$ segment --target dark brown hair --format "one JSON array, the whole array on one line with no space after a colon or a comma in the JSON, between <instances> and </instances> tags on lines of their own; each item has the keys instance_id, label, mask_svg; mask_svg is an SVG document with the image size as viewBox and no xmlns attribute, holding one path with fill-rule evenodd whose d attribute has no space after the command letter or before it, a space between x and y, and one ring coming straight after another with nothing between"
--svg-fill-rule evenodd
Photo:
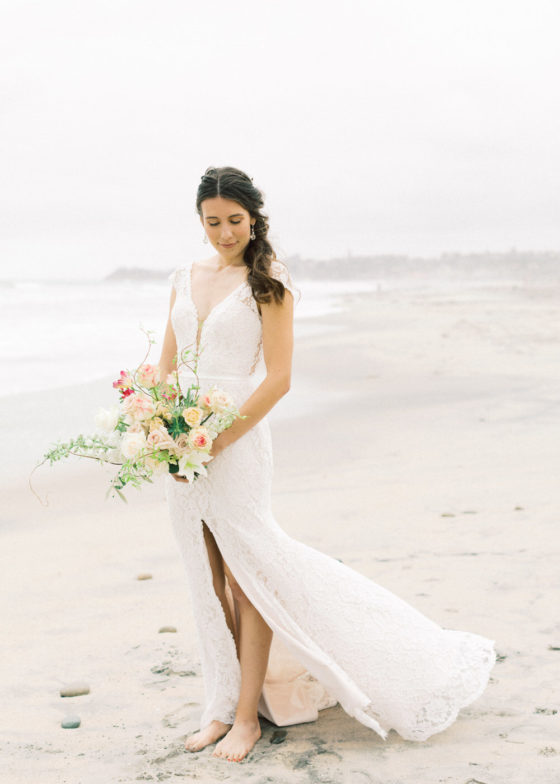
<instances>
[{"instance_id":1,"label":"dark brown hair","mask_svg":"<svg viewBox=\"0 0 560 784\"><path fill-rule=\"evenodd\" d=\"M269 227L268 216L261 212L264 202L263 193L253 184L252 179L243 171L234 167L225 166L207 168L198 187L196 202L197 213L202 217L201 205L204 200L218 196L235 201L250 213L251 217L256 219L253 229L256 236L255 240L250 240L244 252L244 261L249 270L247 279L257 303L269 303L272 296L275 302L283 303L285 288L283 283L270 275L271 260L276 260L276 254L267 237Z\"/></svg>"}]
</instances>

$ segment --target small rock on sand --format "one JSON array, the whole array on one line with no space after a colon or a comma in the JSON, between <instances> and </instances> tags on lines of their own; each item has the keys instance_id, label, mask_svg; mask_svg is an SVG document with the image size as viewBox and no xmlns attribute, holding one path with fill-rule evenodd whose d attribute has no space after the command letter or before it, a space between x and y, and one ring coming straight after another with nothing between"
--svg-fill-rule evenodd
<instances>
[{"instance_id":1,"label":"small rock on sand","mask_svg":"<svg viewBox=\"0 0 560 784\"><path fill-rule=\"evenodd\" d=\"M163 626L159 629L159 633L176 633L177 629L175 627L171 626Z\"/></svg>"},{"instance_id":2,"label":"small rock on sand","mask_svg":"<svg viewBox=\"0 0 560 784\"><path fill-rule=\"evenodd\" d=\"M76 715L68 715L63 718L61 723L61 727L64 728L72 729L80 727L81 721L80 717Z\"/></svg>"},{"instance_id":3,"label":"small rock on sand","mask_svg":"<svg viewBox=\"0 0 560 784\"><path fill-rule=\"evenodd\" d=\"M137 575L136 579L139 580L147 580L152 579L152 575L148 573L142 573L138 575Z\"/></svg>"},{"instance_id":4,"label":"small rock on sand","mask_svg":"<svg viewBox=\"0 0 560 784\"><path fill-rule=\"evenodd\" d=\"M90 688L86 683L80 682L68 684L68 685L60 689L60 697L71 697L89 694Z\"/></svg>"}]
</instances>

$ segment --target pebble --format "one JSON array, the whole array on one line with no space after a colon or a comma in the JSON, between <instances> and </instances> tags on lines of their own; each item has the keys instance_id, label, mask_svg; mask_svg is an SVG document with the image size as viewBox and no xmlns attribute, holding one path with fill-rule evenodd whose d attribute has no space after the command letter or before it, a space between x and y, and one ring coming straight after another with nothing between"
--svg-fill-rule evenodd
<instances>
[{"instance_id":1,"label":"pebble","mask_svg":"<svg viewBox=\"0 0 560 784\"><path fill-rule=\"evenodd\" d=\"M90 687L85 683L81 682L78 682L70 684L60 689L60 697L71 697L83 695L90 693Z\"/></svg>"},{"instance_id":2,"label":"pebble","mask_svg":"<svg viewBox=\"0 0 560 784\"><path fill-rule=\"evenodd\" d=\"M138 575L137 575L136 579L139 580L147 580L152 579L152 575L148 573L142 573Z\"/></svg>"},{"instance_id":3,"label":"pebble","mask_svg":"<svg viewBox=\"0 0 560 784\"><path fill-rule=\"evenodd\" d=\"M73 715L68 715L63 718L61 723L61 727L64 728L72 729L80 727L81 721L80 717L72 714Z\"/></svg>"},{"instance_id":4,"label":"pebble","mask_svg":"<svg viewBox=\"0 0 560 784\"><path fill-rule=\"evenodd\" d=\"M159 629L159 633L176 633L177 629L173 626L163 626Z\"/></svg>"},{"instance_id":5,"label":"pebble","mask_svg":"<svg viewBox=\"0 0 560 784\"><path fill-rule=\"evenodd\" d=\"M273 732L270 739L270 743L279 744L285 741L287 734L286 730L280 729L282 730L277 730Z\"/></svg>"}]
</instances>

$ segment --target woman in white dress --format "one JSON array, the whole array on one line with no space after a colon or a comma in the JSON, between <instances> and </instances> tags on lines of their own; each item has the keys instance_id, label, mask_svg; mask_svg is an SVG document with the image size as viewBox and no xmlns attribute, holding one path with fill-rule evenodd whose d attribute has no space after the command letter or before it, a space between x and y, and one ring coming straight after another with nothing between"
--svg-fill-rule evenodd
<instances>
[{"instance_id":1,"label":"woman in white dress","mask_svg":"<svg viewBox=\"0 0 560 784\"><path fill-rule=\"evenodd\" d=\"M213 257L181 266L170 275L172 286L169 317L159 365L164 376L175 367L176 356L186 348L197 351L197 374L202 391L215 384L231 394L246 419L238 420L214 441L206 474L191 482L174 474L166 476L166 491L171 522L185 564L198 636L206 699L198 731L186 739L185 748L193 752L219 740L212 755L237 762L244 758L261 736L259 714L280 726L316 720L319 710L339 703L345 711L385 739L392 728L408 740L422 741L453 723L460 709L474 701L485 689L496 658L493 641L473 633L442 628L394 594L334 558L289 537L277 523L271 511L272 449L267 412L289 391L293 344L294 287L286 266L278 260L267 238L268 225L261 192L244 172L232 167L208 168L199 184L196 205L205 234L217 253ZM193 373L179 366L179 382L184 389L194 383ZM261 359L265 367L265 377L259 382Z\"/></svg>"}]
</instances>

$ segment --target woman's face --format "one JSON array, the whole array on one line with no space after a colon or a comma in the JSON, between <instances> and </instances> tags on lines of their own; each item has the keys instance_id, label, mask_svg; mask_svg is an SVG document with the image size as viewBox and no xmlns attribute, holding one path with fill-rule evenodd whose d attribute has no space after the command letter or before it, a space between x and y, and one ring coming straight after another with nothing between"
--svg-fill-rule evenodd
<instances>
[{"instance_id":1,"label":"woman's face","mask_svg":"<svg viewBox=\"0 0 560 784\"><path fill-rule=\"evenodd\" d=\"M238 258L243 258L243 253L250 240L251 229L255 222L248 211L237 202L220 196L206 199L201 203L201 222L211 243L217 251L227 262L232 262Z\"/></svg>"}]
</instances>

